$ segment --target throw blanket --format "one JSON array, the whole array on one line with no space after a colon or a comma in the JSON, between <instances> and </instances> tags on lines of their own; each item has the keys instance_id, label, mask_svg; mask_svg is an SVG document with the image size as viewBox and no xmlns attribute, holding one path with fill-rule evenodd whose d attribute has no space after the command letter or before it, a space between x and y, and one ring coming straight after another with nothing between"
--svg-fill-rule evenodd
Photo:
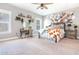
<instances>
[{"instance_id":1,"label":"throw blanket","mask_svg":"<svg viewBox=\"0 0 79 59\"><path fill-rule=\"evenodd\" d=\"M55 42L57 42L63 37L64 33L62 29L58 28L53 28L55 29L49 28L48 31L48 36L52 38L52 39L55 38Z\"/></svg>"}]
</instances>

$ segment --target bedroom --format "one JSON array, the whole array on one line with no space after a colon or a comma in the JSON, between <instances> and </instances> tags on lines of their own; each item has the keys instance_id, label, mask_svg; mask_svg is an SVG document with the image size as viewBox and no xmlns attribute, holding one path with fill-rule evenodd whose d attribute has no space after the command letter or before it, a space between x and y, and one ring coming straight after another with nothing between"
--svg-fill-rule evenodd
<instances>
[{"instance_id":1,"label":"bedroom","mask_svg":"<svg viewBox=\"0 0 79 59\"><path fill-rule=\"evenodd\" d=\"M61 55L63 54L68 55L77 54L77 55L79 54L78 49L79 51L79 33L78 35L79 31L79 25L78 21L79 17L79 3L72 3L66 4L68 5L61 3L63 4L57 3L48 3L48 5L46 5L45 5L45 9L41 9L44 7L38 7L43 5L41 4L46 4L47 3L42 3L38 4L32 3L24 3L26 4L22 3L0 3L0 54L3 55ZM47 10L46 7L46 6L47 6Z\"/></svg>"}]
</instances>

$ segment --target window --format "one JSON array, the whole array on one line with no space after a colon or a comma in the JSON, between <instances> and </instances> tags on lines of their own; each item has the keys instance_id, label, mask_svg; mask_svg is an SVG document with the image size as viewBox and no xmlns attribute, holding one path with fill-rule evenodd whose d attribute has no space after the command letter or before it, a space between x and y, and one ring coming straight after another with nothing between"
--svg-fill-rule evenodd
<instances>
[{"instance_id":1,"label":"window","mask_svg":"<svg viewBox=\"0 0 79 59\"><path fill-rule=\"evenodd\" d=\"M40 20L36 20L36 29L39 30L40 30Z\"/></svg>"},{"instance_id":2,"label":"window","mask_svg":"<svg viewBox=\"0 0 79 59\"><path fill-rule=\"evenodd\" d=\"M11 31L11 12L8 12L10 11L0 9L0 34L4 34L12 32Z\"/></svg>"}]
</instances>

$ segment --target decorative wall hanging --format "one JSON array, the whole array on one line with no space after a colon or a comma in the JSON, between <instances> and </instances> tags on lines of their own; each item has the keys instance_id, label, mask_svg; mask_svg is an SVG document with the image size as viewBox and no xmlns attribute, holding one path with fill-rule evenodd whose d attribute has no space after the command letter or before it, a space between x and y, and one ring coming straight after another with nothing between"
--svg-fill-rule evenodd
<instances>
[{"instance_id":1,"label":"decorative wall hanging","mask_svg":"<svg viewBox=\"0 0 79 59\"><path fill-rule=\"evenodd\" d=\"M23 23L25 17L28 21L29 23L33 22L32 16L30 15L28 15L26 16L21 13L17 15L15 19L16 20L21 21ZM29 19L27 19L27 18L28 18Z\"/></svg>"},{"instance_id":2,"label":"decorative wall hanging","mask_svg":"<svg viewBox=\"0 0 79 59\"><path fill-rule=\"evenodd\" d=\"M26 17L21 13L17 15L15 19L16 20L21 21L22 24L24 20L23 18Z\"/></svg>"},{"instance_id":3,"label":"decorative wall hanging","mask_svg":"<svg viewBox=\"0 0 79 59\"><path fill-rule=\"evenodd\" d=\"M58 14L52 17L52 19L51 19L53 23L61 23L70 22L71 21L74 14L75 13L68 13L64 12L64 13L59 14L61 15Z\"/></svg>"}]
</instances>

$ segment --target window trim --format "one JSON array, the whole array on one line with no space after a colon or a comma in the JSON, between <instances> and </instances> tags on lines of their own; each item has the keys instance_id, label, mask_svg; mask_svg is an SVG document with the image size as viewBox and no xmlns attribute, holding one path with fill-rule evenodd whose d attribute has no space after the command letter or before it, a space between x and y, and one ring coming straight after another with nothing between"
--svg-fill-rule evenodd
<instances>
[{"instance_id":1,"label":"window trim","mask_svg":"<svg viewBox=\"0 0 79 59\"><path fill-rule=\"evenodd\" d=\"M3 21L0 21L0 23L7 23L8 25L8 29L9 27L8 31L0 32L0 34L10 34L11 32L11 11L6 10L4 9L0 9L0 12L6 14L10 15L9 16L9 20L7 22Z\"/></svg>"}]
</instances>

